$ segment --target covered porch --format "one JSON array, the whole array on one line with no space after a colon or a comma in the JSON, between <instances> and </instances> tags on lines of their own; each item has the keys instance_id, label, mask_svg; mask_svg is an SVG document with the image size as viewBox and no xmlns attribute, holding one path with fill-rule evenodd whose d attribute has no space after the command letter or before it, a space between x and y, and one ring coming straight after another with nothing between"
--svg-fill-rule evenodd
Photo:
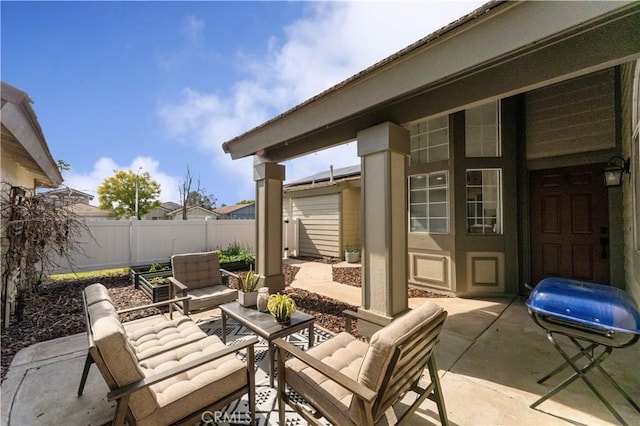
<instances>
[{"instance_id":1,"label":"covered porch","mask_svg":"<svg viewBox=\"0 0 640 426\"><path fill-rule=\"evenodd\" d=\"M593 242L573 244L580 249L563 254L575 263L568 269L560 269L560 247L555 256L547 242L538 243L531 230L536 221L531 179L537 170L561 170L568 167L587 167L577 173L594 183L611 156L631 156L631 105L635 64L640 54L640 7L637 3L585 2L578 7L566 2L493 2L254 129L223 144L223 149L235 159L254 155L254 176L256 183L257 269L273 292L282 288L282 186L286 168L279 162L355 140L361 162L362 262L363 269L362 314L389 321L408 309L407 288L409 284L449 294L477 297L523 294L545 273L606 283L623 288L639 302L640 260L622 244L633 236L624 225L627 215L620 207L630 205L630 185L604 192L603 199L589 198L574 213L588 218L588 233L593 234ZM553 112L564 101L556 100L541 118L531 115L537 105L558 91L571 100L581 91L581 103L565 107L566 117ZM604 205L610 212L600 225L591 222L592 213ZM603 105L592 108L595 98L605 99ZM438 144L436 134L446 128ZM367 324L361 324L361 332L367 334ZM536 270L537 257L541 257L540 270ZM549 211L541 212L548 219Z\"/></svg>"},{"instance_id":2,"label":"covered porch","mask_svg":"<svg viewBox=\"0 0 640 426\"><path fill-rule=\"evenodd\" d=\"M563 425L578 424L601 425L615 423L615 419L580 380L533 410L528 406L558 383L559 377L541 386L535 382L562 360L545 337L544 331L529 318L524 303L518 298L501 297L480 299L443 298L437 300L449 313L436 354L449 421L453 425L493 424L498 425L527 424L552 424ZM97 369L91 368L83 397L77 397L76 393L86 354L86 335L83 333L36 344L23 350L16 356L2 385L2 425L38 425L71 424L104 425L114 418L115 406L106 400L108 388ZM615 351L603 365L637 402L639 398L640 371L636 367L640 346ZM278 416L274 390L268 386L268 381L258 383L256 390L258 397L258 425L278 425ZM633 424L638 413L595 371L589 375L627 423ZM410 420L410 425L439 424L435 403L426 400ZM420 303L420 299L411 299L412 303ZM347 300L357 305L358 300ZM204 312L203 317L213 313Z\"/></svg>"}]
</instances>

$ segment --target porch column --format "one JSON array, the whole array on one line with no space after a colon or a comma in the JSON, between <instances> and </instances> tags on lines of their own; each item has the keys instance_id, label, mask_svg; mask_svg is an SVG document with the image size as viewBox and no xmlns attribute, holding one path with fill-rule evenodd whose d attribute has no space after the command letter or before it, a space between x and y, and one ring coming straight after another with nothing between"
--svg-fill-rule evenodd
<instances>
[{"instance_id":1,"label":"porch column","mask_svg":"<svg viewBox=\"0 0 640 426\"><path fill-rule=\"evenodd\" d=\"M284 277L282 273L282 184L285 178L285 167L276 163L266 162L256 155L254 161L254 179L256 183L256 272L262 276L260 285L269 287L270 293L274 293L284 289Z\"/></svg>"},{"instance_id":2,"label":"porch column","mask_svg":"<svg viewBox=\"0 0 640 426\"><path fill-rule=\"evenodd\" d=\"M365 317L371 317L371 323L359 320L359 332L368 335L377 329L374 323L386 323L408 309L407 280L407 180L406 171L410 149L409 131L394 123L386 122L361 131L357 134L358 154L361 158L362 230L362 306L359 312Z\"/></svg>"}]
</instances>

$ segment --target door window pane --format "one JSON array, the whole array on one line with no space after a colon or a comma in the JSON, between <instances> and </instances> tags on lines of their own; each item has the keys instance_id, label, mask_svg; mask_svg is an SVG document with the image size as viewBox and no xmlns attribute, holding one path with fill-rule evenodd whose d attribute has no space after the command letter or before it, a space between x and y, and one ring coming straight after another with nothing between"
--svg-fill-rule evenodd
<instances>
[{"instance_id":1,"label":"door window pane","mask_svg":"<svg viewBox=\"0 0 640 426\"><path fill-rule=\"evenodd\" d=\"M502 205L501 196L502 192L501 169L480 169L478 170L467 170L466 177L467 199L467 231L472 234L502 234L502 224L501 220L502 210Z\"/></svg>"},{"instance_id":2,"label":"door window pane","mask_svg":"<svg viewBox=\"0 0 640 426\"><path fill-rule=\"evenodd\" d=\"M449 233L449 210L448 187L448 171L441 171L438 172L409 176L409 213L410 217L409 224L410 232Z\"/></svg>"},{"instance_id":3,"label":"door window pane","mask_svg":"<svg viewBox=\"0 0 640 426\"><path fill-rule=\"evenodd\" d=\"M499 102L495 101L490 103L466 110L465 113L465 153L466 157L500 157L501 153L500 132L499 133L500 123L500 118Z\"/></svg>"}]
</instances>

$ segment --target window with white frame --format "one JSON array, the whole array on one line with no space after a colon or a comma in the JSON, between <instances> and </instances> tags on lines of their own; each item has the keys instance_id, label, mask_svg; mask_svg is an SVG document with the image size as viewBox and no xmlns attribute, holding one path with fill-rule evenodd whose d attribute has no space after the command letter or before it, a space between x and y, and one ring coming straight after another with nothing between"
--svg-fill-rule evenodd
<instances>
[{"instance_id":1,"label":"window with white frame","mask_svg":"<svg viewBox=\"0 0 640 426\"><path fill-rule=\"evenodd\" d=\"M409 126L410 136L410 165L433 163L437 161L449 159L449 133L448 116L444 116L431 118Z\"/></svg>"},{"instance_id":2,"label":"window with white frame","mask_svg":"<svg viewBox=\"0 0 640 426\"><path fill-rule=\"evenodd\" d=\"M448 171L441 171L437 172L414 175L409 177L409 213L410 217L409 224L410 232L422 232L440 234L444 234L449 233L449 194Z\"/></svg>"},{"instance_id":3,"label":"window with white frame","mask_svg":"<svg viewBox=\"0 0 640 426\"><path fill-rule=\"evenodd\" d=\"M500 123L500 105L499 101L494 101L465 111L465 156L469 158L474 157L501 157Z\"/></svg>"},{"instance_id":4,"label":"window with white frame","mask_svg":"<svg viewBox=\"0 0 640 426\"><path fill-rule=\"evenodd\" d=\"M468 233L473 234L502 234L502 171L499 169L471 169L466 171L467 226Z\"/></svg>"}]
</instances>

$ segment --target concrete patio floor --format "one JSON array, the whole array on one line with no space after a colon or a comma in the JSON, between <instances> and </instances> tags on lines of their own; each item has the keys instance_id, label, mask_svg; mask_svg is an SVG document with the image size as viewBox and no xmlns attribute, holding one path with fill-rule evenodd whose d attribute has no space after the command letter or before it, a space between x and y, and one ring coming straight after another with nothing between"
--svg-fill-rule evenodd
<instances>
[{"instance_id":1,"label":"concrete patio floor","mask_svg":"<svg viewBox=\"0 0 640 426\"><path fill-rule=\"evenodd\" d=\"M584 425L617 424L616 420L580 379L534 410L528 406L567 376L567 372L551 379L544 385L536 384L537 380L561 363L561 357L547 340L544 331L529 318L525 305L519 298L491 298L479 299L439 298L434 300L449 312L436 354L449 420L452 425ZM103 425L112 419L115 405L106 401L107 387L96 368L92 367L83 396L78 398L76 394L86 352L86 338L84 333L36 344L22 350L16 356L1 387L2 398L1 425ZM640 401L640 344L615 351L602 365L636 402ZM307 267L305 262L292 285L325 294L359 306L359 289L331 282L329 265ZM629 424L639 424L640 416L595 370L588 376ZM409 423L413 425L438 424L435 403L426 400ZM409 299L413 307L425 299Z\"/></svg>"}]
</instances>

